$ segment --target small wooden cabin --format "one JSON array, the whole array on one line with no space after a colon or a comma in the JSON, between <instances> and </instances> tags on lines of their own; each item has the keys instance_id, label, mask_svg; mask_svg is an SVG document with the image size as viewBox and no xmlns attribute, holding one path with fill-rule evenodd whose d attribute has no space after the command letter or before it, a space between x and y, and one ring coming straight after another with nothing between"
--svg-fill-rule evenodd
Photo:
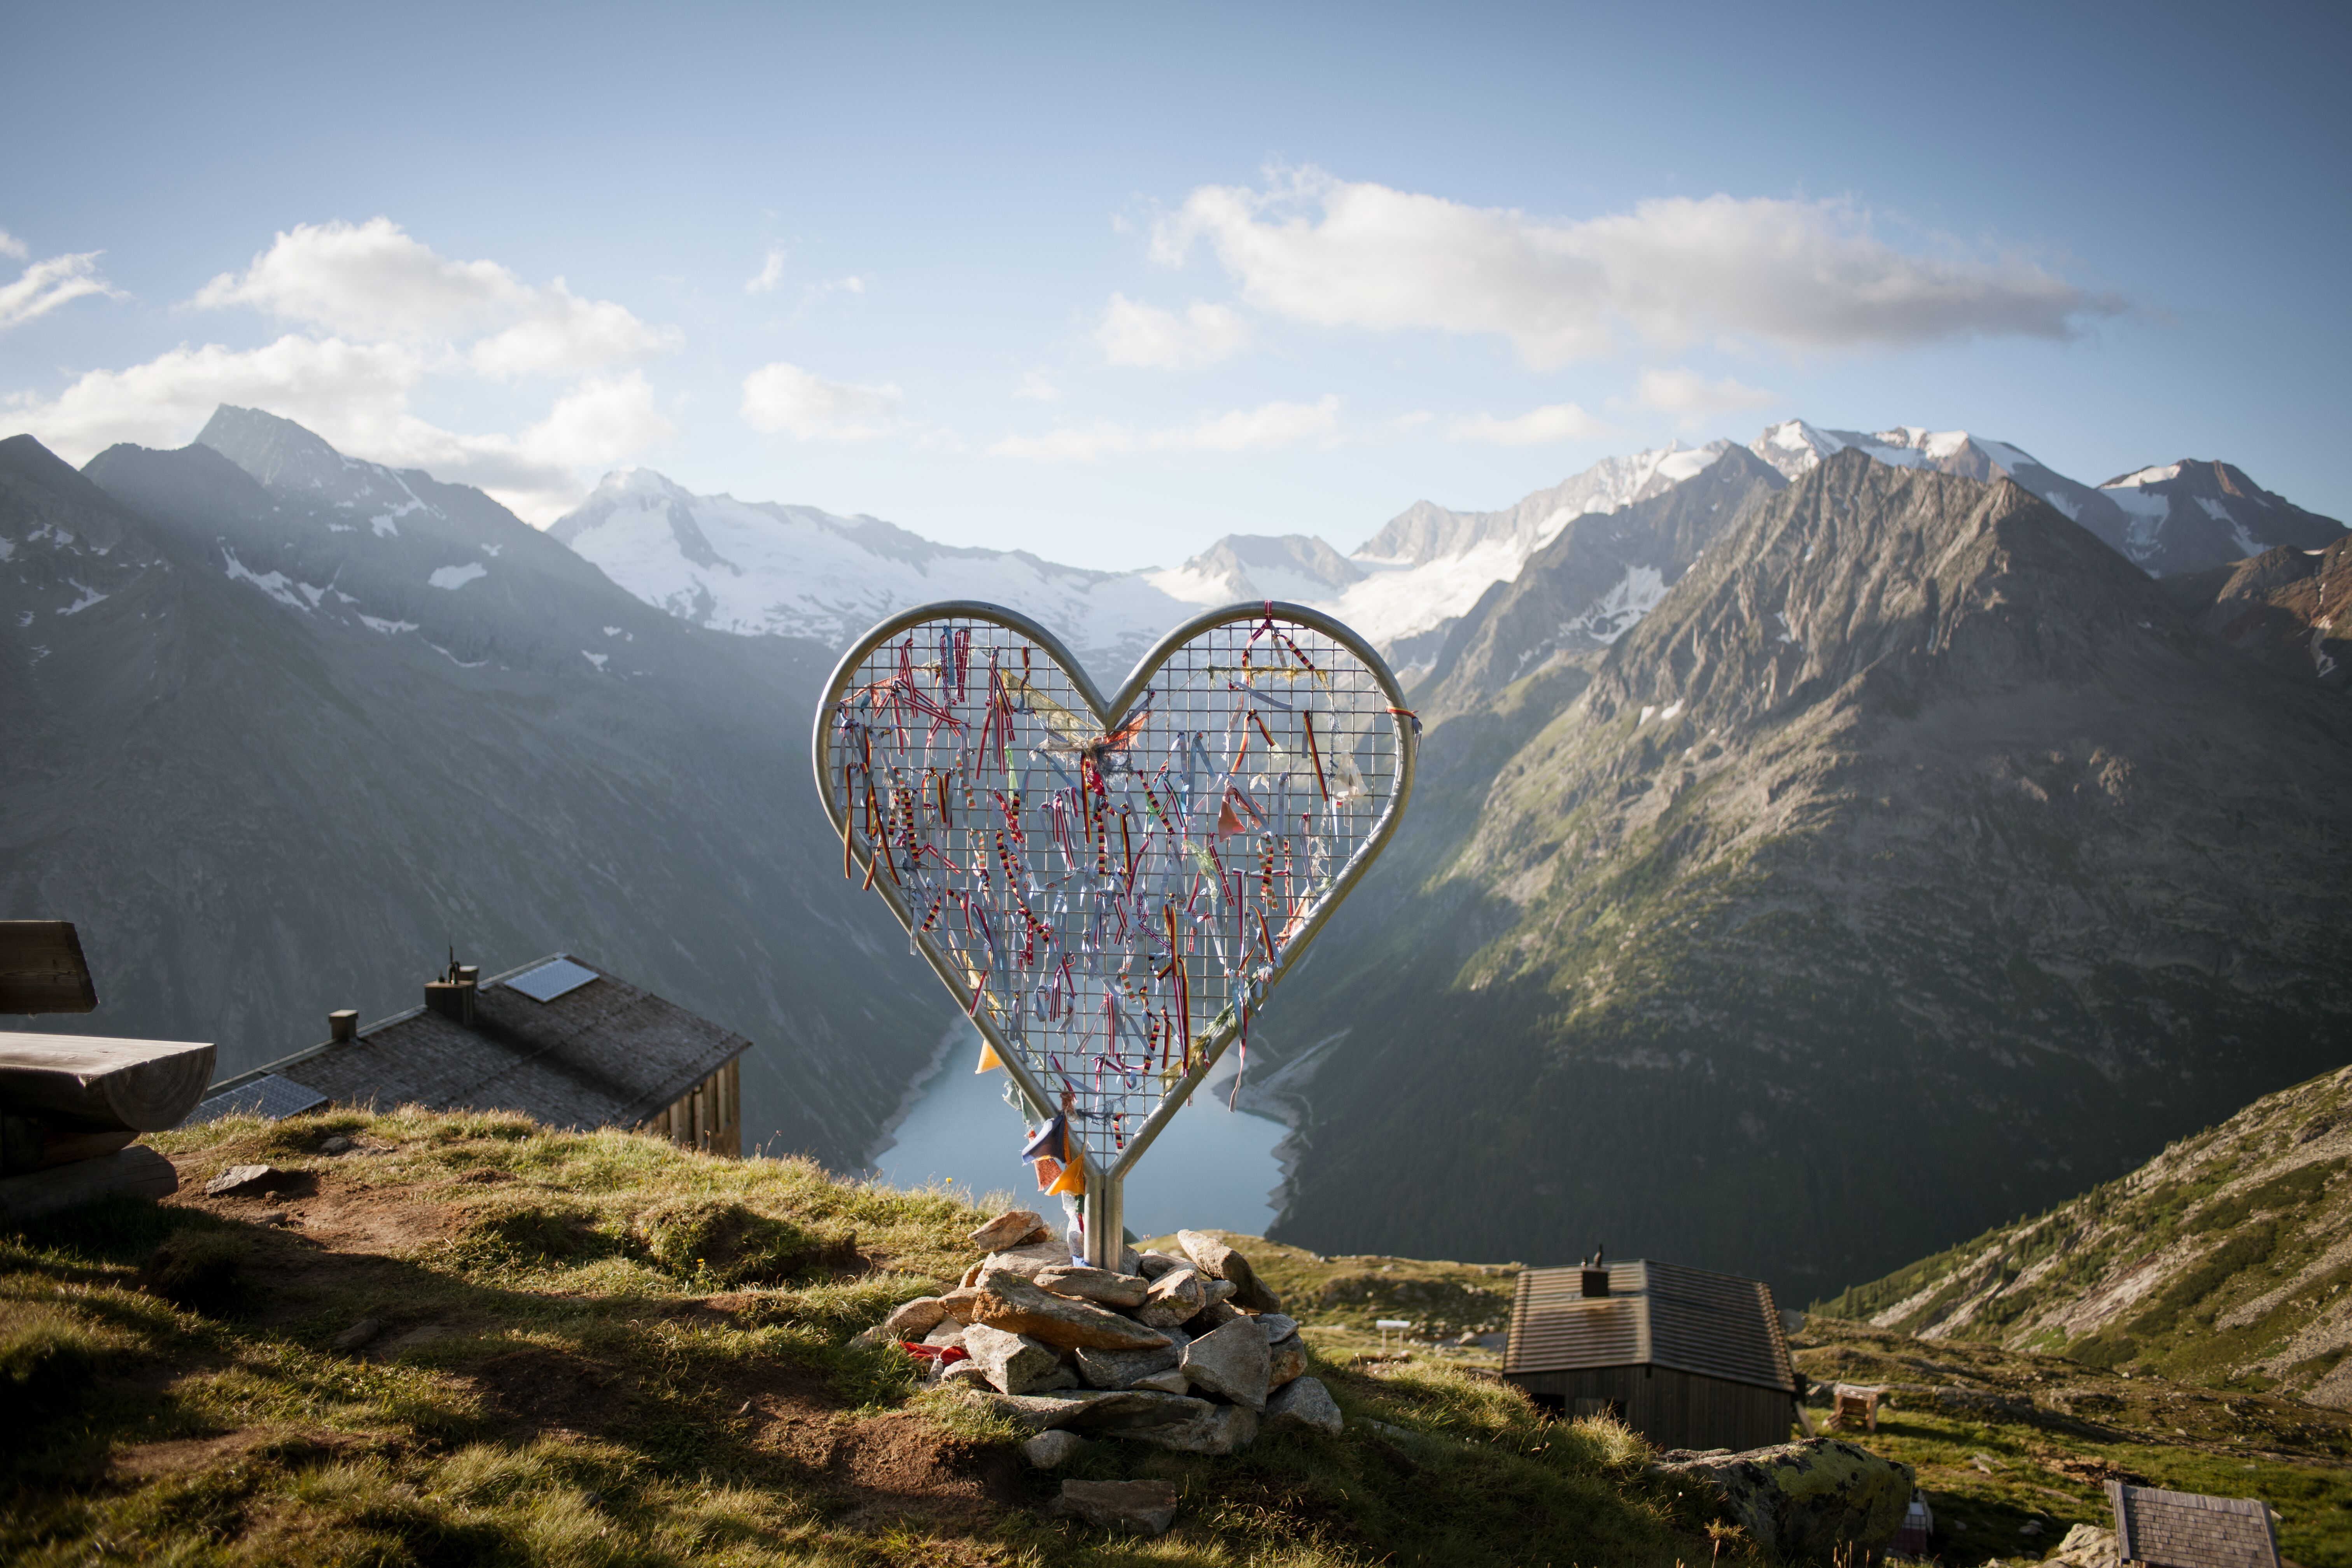
<instances>
[{"instance_id":1,"label":"small wooden cabin","mask_svg":"<svg viewBox=\"0 0 2352 1568\"><path fill-rule=\"evenodd\" d=\"M1601 1266L1528 1269L1519 1274L1502 1374L1541 1405L1566 1415L1612 1414L1660 1448L1744 1450L1789 1441L1800 1387L1772 1293L1763 1282L1651 1261L1635 1260Z\"/></svg>"},{"instance_id":2,"label":"small wooden cabin","mask_svg":"<svg viewBox=\"0 0 2352 1568\"><path fill-rule=\"evenodd\" d=\"M2280 1561L2270 1510L2261 1500L2215 1497L2108 1481L2107 1486L2116 1521L2118 1561L2151 1568L2279 1568Z\"/></svg>"},{"instance_id":3,"label":"small wooden cabin","mask_svg":"<svg viewBox=\"0 0 2352 1568\"><path fill-rule=\"evenodd\" d=\"M557 953L485 980L460 965L426 984L425 1005L362 1029L351 1011L331 1014L329 1041L215 1085L191 1121L239 1110L282 1116L326 1102L516 1110L557 1128L625 1127L651 1131L689 1148L740 1157L740 1058L749 1040L569 954Z\"/></svg>"}]
</instances>

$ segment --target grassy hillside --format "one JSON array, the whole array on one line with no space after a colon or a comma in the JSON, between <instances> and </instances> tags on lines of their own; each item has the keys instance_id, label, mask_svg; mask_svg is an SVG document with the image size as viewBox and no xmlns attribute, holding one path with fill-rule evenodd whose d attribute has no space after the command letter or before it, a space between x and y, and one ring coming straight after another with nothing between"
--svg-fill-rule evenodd
<instances>
[{"instance_id":1,"label":"grassy hillside","mask_svg":"<svg viewBox=\"0 0 2352 1568\"><path fill-rule=\"evenodd\" d=\"M2252 1389L2283 1389L2324 1405L2352 1406L2352 1067L2260 1099L2222 1124L2175 1143L2137 1170L2042 1215L2001 1227L1820 1304L1819 1310L1914 1335L2061 1352L2094 1364Z\"/></svg>"},{"instance_id":2,"label":"grassy hillside","mask_svg":"<svg viewBox=\"0 0 2352 1568\"><path fill-rule=\"evenodd\" d=\"M1341 1436L1270 1435L1223 1461L1097 1441L1076 1474L1172 1479L1184 1494L1175 1533L1138 1545L1044 1516L1056 1483L1019 1463L1012 1429L950 1394L919 1388L903 1355L850 1344L892 1305L953 1279L973 1258L964 1236L984 1215L960 1194L842 1184L803 1161L716 1161L630 1134L554 1134L511 1115L333 1114L268 1124L237 1119L156 1139L182 1170L183 1194L161 1205L121 1201L0 1237L0 1562L42 1565L132 1557L170 1563L341 1563L1220 1564L1578 1562L1666 1566L1713 1552L1694 1506L1644 1479L1643 1446L1612 1425L1549 1423L1513 1392L1436 1356L1376 1366L1318 1347L1316 1366L1351 1422ZM1352 1318L1419 1300L1490 1322L1493 1271L1276 1253L1266 1271L1321 1323L1310 1336L1351 1333ZM267 1161L294 1174L289 1188L260 1197L205 1198L202 1184L229 1164Z\"/></svg>"}]
</instances>

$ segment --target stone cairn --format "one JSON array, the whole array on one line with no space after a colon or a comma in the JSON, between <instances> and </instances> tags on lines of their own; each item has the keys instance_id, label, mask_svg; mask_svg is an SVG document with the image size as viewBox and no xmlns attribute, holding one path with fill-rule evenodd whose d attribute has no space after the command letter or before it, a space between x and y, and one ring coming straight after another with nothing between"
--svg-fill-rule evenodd
<instances>
[{"instance_id":1,"label":"stone cairn","mask_svg":"<svg viewBox=\"0 0 2352 1568\"><path fill-rule=\"evenodd\" d=\"M1342 1418L1327 1388L1311 1375L1298 1329L1243 1255L1213 1235L1189 1230L1178 1233L1183 1256L1125 1248L1118 1271L1079 1265L1037 1212L1017 1209L1000 1215L971 1234L982 1254L952 1291L904 1303L871 1335L923 1349L940 1382L961 1384L1034 1434L1023 1447L1029 1462L1050 1470L1066 1462L1090 1436L1113 1437L1184 1452L1225 1456L1244 1447L1265 1427L1288 1425L1337 1434ZM1092 1519L1095 1510L1066 1498L1069 1511Z\"/></svg>"}]
</instances>

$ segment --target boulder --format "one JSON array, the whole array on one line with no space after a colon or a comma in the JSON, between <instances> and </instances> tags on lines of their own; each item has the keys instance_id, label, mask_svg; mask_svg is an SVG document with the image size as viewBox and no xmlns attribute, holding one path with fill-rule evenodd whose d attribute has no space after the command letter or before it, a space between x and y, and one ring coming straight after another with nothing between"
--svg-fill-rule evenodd
<instances>
[{"instance_id":1,"label":"boulder","mask_svg":"<svg viewBox=\"0 0 2352 1568\"><path fill-rule=\"evenodd\" d=\"M1263 1330L1255 1319L1244 1315L1186 1345L1180 1367L1194 1388L1206 1390L1255 1413L1265 1410L1270 1373L1270 1352Z\"/></svg>"},{"instance_id":2,"label":"boulder","mask_svg":"<svg viewBox=\"0 0 2352 1568\"><path fill-rule=\"evenodd\" d=\"M1191 1391L1191 1382L1180 1366L1138 1379L1129 1386L1138 1391L1159 1392L1178 1394L1188 1394Z\"/></svg>"},{"instance_id":3,"label":"boulder","mask_svg":"<svg viewBox=\"0 0 2352 1568\"><path fill-rule=\"evenodd\" d=\"M1204 1410L1214 1408L1205 1400L1156 1391L1126 1390L1115 1393L1097 1393L1083 1396L1087 1402L1084 1409L1070 1413L1061 1423L1075 1430L1131 1436L1142 1431L1183 1425L1196 1420Z\"/></svg>"},{"instance_id":4,"label":"boulder","mask_svg":"<svg viewBox=\"0 0 2352 1568\"><path fill-rule=\"evenodd\" d=\"M993 1253L1036 1241L1048 1239L1051 1235L1040 1213L1025 1209L1010 1211L996 1216L971 1234L971 1242L984 1252Z\"/></svg>"},{"instance_id":5,"label":"boulder","mask_svg":"<svg viewBox=\"0 0 2352 1568\"><path fill-rule=\"evenodd\" d=\"M1219 1456L1230 1454L1246 1447L1256 1436L1262 1420L1256 1413L1240 1405L1216 1405L1196 1400L1186 1401L1201 1408L1182 1421L1120 1433L1127 1439L1181 1452Z\"/></svg>"},{"instance_id":6,"label":"boulder","mask_svg":"<svg viewBox=\"0 0 2352 1568\"><path fill-rule=\"evenodd\" d=\"M1217 1300L1209 1301L1192 1318L1185 1321L1183 1327L1196 1337L1207 1334L1234 1321L1250 1317L1228 1300Z\"/></svg>"},{"instance_id":7,"label":"boulder","mask_svg":"<svg viewBox=\"0 0 2352 1568\"><path fill-rule=\"evenodd\" d=\"M963 1330L963 1347L972 1363L982 1368L990 1384L1003 1394L1018 1395L1042 1390L1062 1368L1055 1347L1036 1339L975 1322Z\"/></svg>"},{"instance_id":8,"label":"boulder","mask_svg":"<svg viewBox=\"0 0 2352 1568\"><path fill-rule=\"evenodd\" d=\"M1152 1281L1144 1301L1133 1311L1137 1321L1155 1328L1173 1328L1199 1314L1206 1300L1198 1272L1188 1267L1179 1269L1169 1269Z\"/></svg>"},{"instance_id":9,"label":"boulder","mask_svg":"<svg viewBox=\"0 0 2352 1568\"><path fill-rule=\"evenodd\" d=\"M968 1387L976 1392L994 1393L984 1369L971 1360L965 1358L940 1370L939 1378L941 1384L956 1384Z\"/></svg>"},{"instance_id":10,"label":"boulder","mask_svg":"<svg viewBox=\"0 0 2352 1568\"><path fill-rule=\"evenodd\" d=\"M1173 1523L1178 1496L1172 1483L1155 1480L1117 1481L1091 1481L1066 1479L1050 1510L1057 1516L1076 1518L1094 1526L1155 1537L1166 1532Z\"/></svg>"},{"instance_id":11,"label":"boulder","mask_svg":"<svg viewBox=\"0 0 2352 1568\"><path fill-rule=\"evenodd\" d=\"M1086 1440L1068 1431L1056 1428L1041 1433L1024 1441L1019 1447L1024 1459L1036 1468L1050 1470L1057 1468L1070 1460L1087 1447Z\"/></svg>"},{"instance_id":12,"label":"boulder","mask_svg":"<svg viewBox=\"0 0 2352 1568\"><path fill-rule=\"evenodd\" d=\"M1081 1376L1091 1386L1107 1390L1130 1387L1139 1379L1176 1369L1181 1363L1182 1350L1189 1339L1181 1329L1166 1331L1171 1338L1166 1345L1147 1350L1129 1352L1080 1349L1075 1354Z\"/></svg>"},{"instance_id":13,"label":"boulder","mask_svg":"<svg viewBox=\"0 0 2352 1568\"><path fill-rule=\"evenodd\" d=\"M1268 1382L1269 1390L1279 1389L1303 1375L1307 1371L1308 1361L1305 1347L1299 1336L1294 1334L1268 1346L1270 1361Z\"/></svg>"},{"instance_id":14,"label":"boulder","mask_svg":"<svg viewBox=\"0 0 2352 1568\"><path fill-rule=\"evenodd\" d=\"M1160 1330L1104 1309L1042 1289L1030 1279L1011 1272L992 1269L984 1275L971 1312L973 1321L1015 1333L1028 1335L1052 1345L1067 1349L1147 1350L1168 1345L1171 1337Z\"/></svg>"},{"instance_id":15,"label":"boulder","mask_svg":"<svg viewBox=\"0 0 2352 1568\"><path fill-rule=\"evenodd\" d=\"M950 1317L945 1317L919 1342L928 1346L942 1348L963 1346L966 1327Z\"/></svg>"},{"instance_id":16,"label":"boulder","mask_svg":"<svg viewBox=\"0 0 2352 1568\"><path fill-rule=\"evenodd\" d=\"M2055 1552L2043 1561L2043 1568L2118 1568L2118 1548L2116 1532L2113 1530L2084 1523L2074 1525L2062 1541Z\"/></svg>"},{"instance_id":17,"label":"boulder","mask_svg":"<svg viewBox=\"0 0 2352 1568\"><path fill-rule=\"evenodd\" d=\"M1704 1489L1727 1521L1741 1525L1761 1549L1787 1559L1830 1558L1851 1546L1871 1551L1890 1542L1905 1517L1916 1482L1912 1467L1882 1458L1849 1442L1832 1438L1815 1438L1740 1453L1670 1451L1653 1468L1655 1474Z\"/></svg>"},{"instance_id":18,"label":"boulder","mask_svg":"<svg viewBox=\"0 0 2352 1568\"><path fill-rule=\"evenodd\" d=\"M1236 1293L1236 1288L1231 1281L1214 1279L1204 1279L1202 1284L1204 1304L1210 1304L1231 1300Z\"/></svg>"},{"instance_id":19,"label":"boulder","mask_svg":"<svg viewBox=\"0 0 2352 1568\"><path fill-rule=\"evenodd\" d=\"M230 1166L205 1184L205 1193L212 1196L257 1194L266 1193L288 1182L288 1173L265 1163Z\"/></svg>"},{"instance_id":20,"label":"boulder","mask_svg":"<svg viewBox=\"0 0 2352 1568\"><path fill-rule=\"evenodd\" d=\"M970 1323L981 1293L976 1286L961 1286L940 1298L946 1316L960 1324Z\"/></svg>"},{"instance_id":21,"label":"boulder","mask_svg":"<svg viewBox=\"0 0 2352 1568\"><path fill-rule=\"evenodd\" d=\"M1118 1309L1130 1309L1142 1304L1150 1283L1139 1275L1129 1275L1085 1266L1064 1265L1040 1270L1034 1278L1040 1287L1054 1293Z\"/></svg>"},{"instance_id":22,"label":"boulder","mask_svg":"<svg viewBox=\"0 0 2352 1568\"><path fill-rule=\"evenodd\" d=\"M1318 1378L1300 1376L1286 1384L1271 1396L1266 1406L1265 1423L1268 1427L1297 1426L1338 1436L1343 1429L1342 1415L1324 1384Z\"/></svg>"},{"instance_id":23,"label":"boulder","mask_svg":"<svg viewBox=\"0 0 2352 1568\"><path fill-rule=\"evenodd\" d=\"M1145 1251L1136 1255L1136 1266L1132 1271L1140 1275L1149 1280L1154 1280L1171 1269L1192 1267L1187 1259L1157 1251Z\"/></svg>"},{"instance_id":24,"label":"boulder","mask_svg":"<svg viewBox=\"0 0 2352 1568\"><path fill-rule=\"evenodd\" d=\"M973 1371L971 1392L991 1411L1034 1433L1058 1428L1070 1424L1100 1402L1135 1397L1129 1394L1083 1391L1069 1394L1051 1393L1015 1396L994 1393L979 1372ZM971 1362L960 1362L950 1372L949 1376L972 1366Z\"/></svg>"},{"instance_id":25,"label":"boulder","mask_svg":"<svg viewBox=\"0 0 2352 1568\"><path fill-rule=\"evenodd\" d=\"M1269 1344L1277 1343L1297 1333L1300 1326L1295 1319L1277 1312L1265 1312L1258 1315L1258 1321L1265 1332Z\"/></svg>"},{"instance_id":26,"label":"boulder","mask_svg":"<svg viewBox=\"0 0 2352 1568\"><path fill-rule=\"evenodd\" d=\"M1273 1292L1258 1280L1247 1258L1223 1240L1208 1233L1184 1230L1178 1232L1179 1243L1203 1276L1230 1282L1235 1287L1234 1304L1249 1311L1278 1311L1280 1303Z\"/></svg>"},{"instance_id":27,"label":"boulder","mask_svg":"<svg viewBox=\"0 0 2352 1568\"><path fill-rule=\"evenodd\" d=\"M922 1297L900 1305L887 1317L882 1327L887 1337L904 1341L919 1339L932 1331L947 1314L945 1303L936 1297Z\"/></svg>"},{"instance_id":28,"label":"boulder","mask_svg":"<svg viewBox=\"0 0 2352 1568\"><path fill-rule=\"evenodd\" d=\"M983 1283L988 1275L998 1272L1011 1272L1032 1278L1049 1268L1066 1268L1072 1266L1072 1257L1061 1241L1049 1239L1045 1241L1021 1245L992 1254L981 1261L972 1283L976 1286Z\"/></svg>"}]
</instances>

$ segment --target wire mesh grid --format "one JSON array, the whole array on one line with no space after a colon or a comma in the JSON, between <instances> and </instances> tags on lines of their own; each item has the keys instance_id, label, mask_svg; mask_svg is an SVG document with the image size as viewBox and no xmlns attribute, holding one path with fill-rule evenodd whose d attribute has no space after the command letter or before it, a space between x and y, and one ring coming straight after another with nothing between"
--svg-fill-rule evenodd
<instances>
[{"instance_id":1,"label":"wire mesh grid","mask_svg":"<svg viewBox=\"0 0 2352 1568\"><path fill-rule=\"evenodd\" d=\"M1345 889L1398 798L1406 722L1390 678L1327 631L1266 608L1202 627L1171 651L1108 727L1061 660L1022 627L964 613L919 621L870 644L835 684L825 785L844 836L845 872L887 884L914 942L927 943L961 1002L998 1047L1016 1053L1097 1171L1110 1168L1153 1110L1229 1040L1245 1048L1250 1021L1293 950Z\"/></svg>"}]
</instances>

